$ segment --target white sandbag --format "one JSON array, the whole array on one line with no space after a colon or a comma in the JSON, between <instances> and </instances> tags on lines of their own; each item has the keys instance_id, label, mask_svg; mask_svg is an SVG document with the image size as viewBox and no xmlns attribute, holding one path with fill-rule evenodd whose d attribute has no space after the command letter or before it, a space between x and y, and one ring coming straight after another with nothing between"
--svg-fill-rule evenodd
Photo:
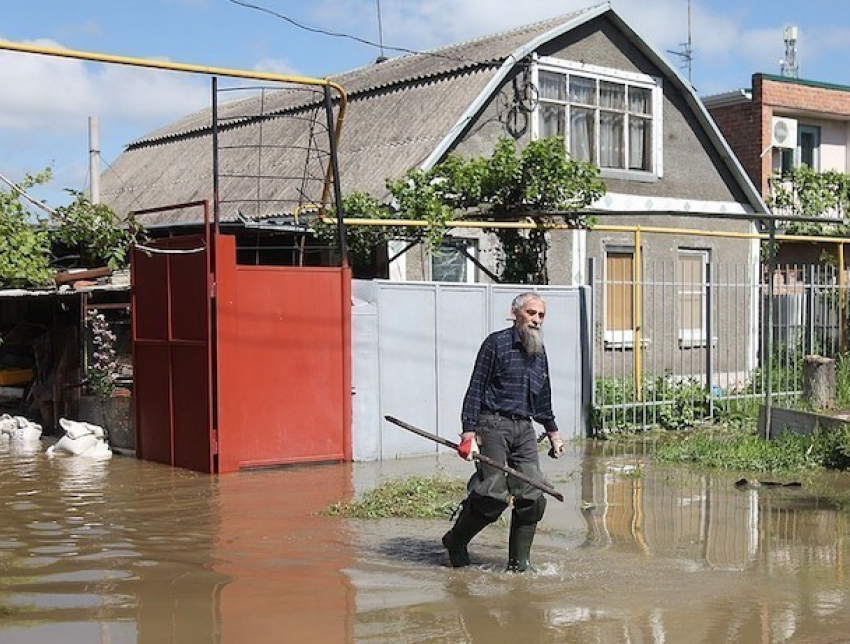
<instances>
[{"instance_id":1,"label":"white sandbag","mask_svg":"<svg viewBox=\"0 0 850 644\"><path fill-rule=\"evenodd\" d=\"M95 436L102 439L105 439L105 429L101 426L90 423L86 423L87 426L90 432Z\"/></svg>"},{"instance_id":2,"label":"white sandbag","mask_svg":"<svg viewBox=\"0 0 850 644\"><path fill-rule=\"evenodd\" d=\"M82 454L82 457L100 460L108 459L112 457L112 453L106 442L99 440L94 446Z\"/></svg>"},{"instance_id":3,"label":"white sandbag","mask_svg":"<svg viewBox=\"0 0 850 644\"><path fill-rule=\"evenodd\" d=\"M6 413L0 415L0 435L7 437L11 434L12 429L17 428L17 421L13 417Z\"/></svg>"},{"instance_id":4,"label":"white sandbag","mask_svg":"<svg viewBox=\"0 0 850 644\"><path fill-rule=\"evenodd\" d=\"M80 439L72 440L66 436L62 438L55 444L50 446L46 451L47 455L51 457L61 455L70 456L74 456L86 459L104 460L112 457L112 453L106 442L91 435L89 435Z\"/></svg>"},{"instance_id":5,"label":"white sandbag","mask_svg":"<svg viewBox=\"0 0 850 644\"><path fill-rule=\"evenodd\" d=\"M59 423L65 433L56 444L47 449L47 453L51 456L58 454L67 454L101 459L106 458L111 458L112 454L105 439L105 430L100 426L81 421L77 421L61 417Z\"/></svg>"},{"instance_id":6,"label":"white sandbag","mask_svg":"<svg viewBox=\"0 0 850 644\"><path fill-rule=\"evenodd\" d=\"M94 435L87 423L64 418L60 418L59 424L65 433L64 437L68 437L72 440L76 440L89 435Z\"/></svg>"},{"instance_id":7,"label":"white sandbag","mask_svg":"<svg viewBox=\"0 0 850 644\"><path fill-rule=\"evenodd\" d=\"M42 429L41 425L32 422L21 416L12 417L16 424L9 432L9 436L12 441L25 442L34 442L40 440L42 433Z\"/></svg>"},{"instance_id":8,"label":"white sandbag","mask_svg":"<svg viewBox=\"0 0 850 644\"><path fill-rule=\"evenodd\" d=\"M66 434L56 442L57 443L49 448L48 453L51 454L59 452L74 455L80 455L96 446L100 441L97 437L90 433L80 435L78 438L73 438L70 434Z\"/></svg>"},{"instance_id":9,"label":"white sandbag","mask_svg":"<svg viewBox=\"0 0 850 644\"><path fill-rule=\"evenodd\" d=\"M65 433L73 439L77 439L86 435L93 435L98 438L105 438L105 431L103 427L88 422L71 420L72 419L61 418L59 423Z\"/></svg>"}]
</instances>

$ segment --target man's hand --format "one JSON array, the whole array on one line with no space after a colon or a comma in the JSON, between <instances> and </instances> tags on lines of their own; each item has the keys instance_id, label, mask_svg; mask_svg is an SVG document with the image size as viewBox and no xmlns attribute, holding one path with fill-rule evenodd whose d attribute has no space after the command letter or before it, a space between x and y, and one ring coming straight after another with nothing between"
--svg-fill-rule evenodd
<instances>
[{"instance_id":1,"label":"man's hand","mask_svg":"<svg viewBox=\"0 0 850 644\"><path fill-rule=\"evenodd\" d=\"M460 457L468 461L475 460L473 455L479 452L478 444L477 443L474 432L463 432L461 435L461 441L457 449L457 452Z\"/></svg>"},{"instance_id":2,"label":"man's hand","mask_svg":"<svg viewBox=\"0 0 850 644\"><path fill-rule=\"evenodd\" d=\"M548 453L549 456L554 459L558 459L565 451L565 443L560 437L559 432L555 431L556 432L547 432L547 436L550 442L551 447Z\"/></svg>"}]
</instances>

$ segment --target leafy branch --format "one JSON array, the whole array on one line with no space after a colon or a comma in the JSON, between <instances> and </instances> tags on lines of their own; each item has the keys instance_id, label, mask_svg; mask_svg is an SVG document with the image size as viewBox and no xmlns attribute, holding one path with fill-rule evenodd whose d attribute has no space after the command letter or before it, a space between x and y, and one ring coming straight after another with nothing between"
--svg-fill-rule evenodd
<instances>
[{"instance_id":1,"label":"leafy branch","mask_svg":"<svg viewBox=\"0 0 850 644\"><path fill-rule=\"evenodd\" d=\"M50 281L53 273L50 268L50 242L46 223L42 220L31 221L29 212L22 203L18 192L7 190L0 190L0 286L16 288L47 285ZM24 191L45 183L53 176L49 168L38 174L28 174L19 185Z\"/></svg>"},{"instance_id":2,"label":"leafy branch","mask_svg":"<svg viewBox=\"0 0 850 644\"><path fill-rule=\"evenodd\" d=\"M524 218L536 222L540 228L522 231L494 227L488 230L498 237L502 245L502 278L508 280L540 283L545 278L545 252L549 248L543 225L562 219L577 227L590 227L594 220L583 211L606 192L596 166L567 158L563 137L553 137L530 142L520 153L512 139L500 138L491 157L467 158L452 154L429 170L411 169L400 179L387 181L386 186L392 197L392 208L364 193L353 193L344 199L343 205L346 216L380 219L392 218L425 221L425 227L383 226L348 226L347 240L353 264L373 258L374 249L394 238L422 241L431 253L440 247L451 220L488 218L487 221ZM327 223L316 223L316 235L328 242L335 240L335 228Z\"/></svg>"},{"instance_id":3,"label":"leafy branch","mask_svg":"<svg viewBox=\"0 0 850 644\"><path fill-rule=\"evenodd\" d=\"M112 209L103 204L94 204L82 193L74 191L67 191L75 197L70 204L55 209L61 225L52 233L53 253L73 253L77 255L79 264L86 267L105 265L114 270L126 267L129 261L128 249L142 234L142 229L131 215L124 219L120 218Z\"/></svg>"},{"instance_id":4,"label":"leafy branch","mask_svg":"<svg viewBox=\"0 0 850 644\"><path fill-rule=\"evenodd\" d=\"M767 203L775 213L792 217L823 218L823 223L818 222L789 220L781 223L787 233L805 235L847 235L850 229L842 220L847 216L850 203L850 175L834 171L818 172L804 164L785 174L774 174L771 178L771 195Z\"/></svg>"},{"instance_id":5,"label":"leafy branch","mask_svg":"<svg viewBox=\"0 0 850 644\"><path fill-rule=\"evenodd\" d=\"M73 266L91 267L108 266L114 270L126 267L128 263L127 251L132 243L143 236L143 230L132 217L122 219L106 205L93 203L80 192L69 191L75 198L70 204L55 209L52 221L33 215L23 204L18 191L0 190L0 287L24 288L45 286L49 284L55 272L52 264L58 259L73 258ZM28 174L19 185L24 190L47 183L53 174L49 168L38 174Z\"/></svg>"}]
</instances>

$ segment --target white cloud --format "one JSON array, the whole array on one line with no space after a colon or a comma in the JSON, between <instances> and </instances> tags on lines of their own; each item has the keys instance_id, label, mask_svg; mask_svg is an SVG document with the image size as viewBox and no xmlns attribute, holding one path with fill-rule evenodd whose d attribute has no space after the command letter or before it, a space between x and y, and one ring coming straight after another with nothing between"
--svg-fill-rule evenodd
<instances>
[{"instance_id":1,"label":"white cloud","mask_svg":"<svg viewBox=\"0 0 850 644\"><path fill-rule=\"evenodd\" d=\"M24 131L59 132L74 130L90 116L97 116L102 122L118 121L142 128L164 123L209 104L209 86L199 77L188 74L97 63L30 53L0 52L0 85L5 89L0 95L0 127ZM55 42L39 41L31 44L52 49L60 48Z\"/></svg>"},{"instance_id":2,"label":"white cloud","mask_svg":"<svg viewBox=\"0 0 850 644\"><path fill-rule=\"evenodd\" d=\"M281 74L286 75L302 75L297 70L287 59L279 58L263 58L255 63L252 68L255 71Z\"/></svg>"},{"instance_id":3,"label":"white cloud","mask_svg":"<svg viewBox=\"0 0 850 644\"><path fill-rule=\"evenodd\" d=\"M68 201L64 188L83 189L88 177L88 117L97 117L100 124L102 157L108 162L114 160L127 142L154 129L210 104L209 79L196 75L112 64L94 63L39 54L0 51L0 148L9 152L0 161L0 170L20 180L26 172L37 172L47 166L53 166L55 176L50 187L37 190L41 197L54 204ZM61 49L54 41L42 40L25 43L51 49Z\"/></svg>"},{"instance_id":4,"label":"white cloud","mask_svg":"<svg viewBox=\"0 0 850 644\"><path fill-rule=\"evenodd\" d=\"M432 48L514 28L514 27L574 11L596 3L588 0L570 0L556 4L548 0L465 0L461 3L454 0L398 0L381 5L383 41L386 46L417 50ZM346 1L330 0L316 8L316 20L335 29L357 34L376 43L379 38L375 3L370 0Z\"/></svg>"}]
</instances>

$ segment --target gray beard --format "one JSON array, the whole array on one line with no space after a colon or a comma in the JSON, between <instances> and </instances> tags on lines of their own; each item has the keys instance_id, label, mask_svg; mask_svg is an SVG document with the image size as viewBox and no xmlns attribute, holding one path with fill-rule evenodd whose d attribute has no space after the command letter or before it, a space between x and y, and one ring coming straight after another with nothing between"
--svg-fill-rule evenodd
<instances>
[{"instance_id":1,"label":"gray beard","mask_svg":"<svg viewBox=\"0 0 850 644\"><path fill-rule=\"evenodd\" d=\"M528 355L536 355L542 353L544 346L542 332L540 329L534 329L526 325L519 325L517 328L520 339Z\"/></svg>"}]
</instances>

